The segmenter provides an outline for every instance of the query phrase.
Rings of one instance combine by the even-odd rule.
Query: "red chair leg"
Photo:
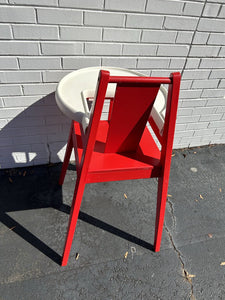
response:
[[[65,243],[61,266],[66,266],[68,261],[70,251],[72,244],[73,238],[75,231],[81,203],[84,190],[85,186],[85,182],[81,182],[80,178],[78,178],[76,184],[74,195],[71,207],[70,216],[67,232],[66,242]]]
[[[166,180],[165,178],[161,177],[158,180],[158,185],[157,204],[156,214],[155,229],[155,237],[154,246],[155,252],[156,252],[160,251],[160,247],[162,234],[163,229],[164,217],[165,213],[167,196],[168,184],[168,179]]]
[[[64,181],[65,176],[68,166],[72,150],[73,146],[72,140],[72,136],[71,131],[69,137],[68,141],[65,155],[62,167],[60,176],[59,181],[59,185],[62,185]]]

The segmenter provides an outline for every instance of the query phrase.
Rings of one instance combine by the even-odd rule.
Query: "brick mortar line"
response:
[[[105,8],[84,8],[86,7],[80,8],[65,6],[53,6],[55,5],[48,6],[40,5],[12,4],[0,4],[0,7],[17,8],[15,7],[33,8],[34,10],[39,9],[58,10],[62,10],[86,12],[91,12],[110,13],[114,13],[123,15],[123,11],[122,13],[121,10],[109,9]],[[128,10],[124,12],[127,14],[136,15],[153,16],[151,15],[162,17],[162,15],[160,12],[156,12],[140,11],[130,11]],[[165,18],[166,17],[193,18],[197,19],[199,17],[195,15],[181,15],[180,13],[174,14],[167,12],[169,13],[164,13]],[[204,18],[209,18],[213,19],[216,17],[210,16],[201,16]],[[223,17],[219,18],[219,19],[223,20]],[[209,0],[206,2],[210,4]],[[216,2],[211,2],[212,4]],[[192,2],[195,3],[197,2]]]
[[[106,3],[103,3],[103,7],[97,8],[91,8],[81,7],[76,8],[76,7],[52,5],[50,6],[41,5],[23,4],[6,4],[2,3],[1,5],[0,3],[0,7],[4,7],[13,8],[20,7],[38,9],[47,9],[51,10],[55,9],[59,10],[62,9],[76,11],[89,12],[101,12],[105,13],[109,12],[121,14],[121,10],[109,9],[105,8],[104,5]],[[162,16],[160,12],[149,12],[144,9],[143,11],[126,11],[126,14],[152,15],[157,16]],[[164,13],[165,17],[169,16],[176,17],[196,18],[197,20],[198,16],[194,15],[184,15],[179,13],[175,14],[169,13]],[[222,8],[223,2],[219,3],[221,6],[218,12],[217,19],[219,16],[219,14]],[[212,16],[202,16],[202,18],[208,18],[213,19],[216,17]],[[210,0],[207,0],[207,3],[215,4],[215,2],[211,2]],[[195,1],[191,1],[189,0],[189,3],[196,3]],[[224,18],[223,17],[219,18],[219,19],[223,20]],[[146,1],[146,5],[147,7],[147,3]],[[203,2],[198,2],[201,3]]]

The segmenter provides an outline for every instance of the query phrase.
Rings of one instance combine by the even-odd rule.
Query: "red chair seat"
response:
[[[96,142],[89,166],[89,169],[86,181],[88,183],[108,181],[121,180],[155,177],[157,177],[160,173],[161,168],[160,161],[160,157],[161,153],[147,127],[145,128],[137,151],[118,153],[104,153],[104,149],[106,142],[107,134],[109,126],[109,121],[101,121],[98,128]],[[80,124],[76,122],[75,123],[74,133],[78,142],[77,152],[78,150],[79,163],[82,156],[83,150],[81,135]],[[79,169],[79,164],[76,165]]]

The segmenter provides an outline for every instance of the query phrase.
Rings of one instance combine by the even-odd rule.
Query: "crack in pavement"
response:
[[[170,209],[171,217],[172,215],[173,228],[176,227],[176,218],[174,214],[174,209],[172,201],[169,200],[169,198],[167,198],[167,201],[169,205]]]
[[[192,280],[188,272],[185,268],[185,265],[183,260],[182,257],[181,253],[177,248],[173,240],[172,234],[170,232],[167,226],[165,224],[164,226],[166,231],[169,237],[171,243],[174,249],[178,256],[178,258],[181,264],[183,276],[188,283],[189,283],[191,288],[190,299],[192,300],[196,300],[195,295],[194,297],[193,285]]]
[[[192,300],[196,300],[195,295],[194,297],[193,285],[192,280],[188,272],[185,268],[185,266],[181,253],[177,248],[175,244],[171,233],[165,223],[164,225],[165,229],[168,235],[172,246],[178,256],[178,258],[181,264],[183,276],[188,283],[189,283],[191,288],[190,299]],[[172,201],[167,198],[167,202],[168,202],[170,208],[170,212],[172,219],[172,227],[175,228],[176,226],[176,217],[174,214],[174,206]]]

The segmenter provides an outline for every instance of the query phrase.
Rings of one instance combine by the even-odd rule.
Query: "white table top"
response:
[[[55,95],[57,104],[60,109],[66,116],[72,120],[79,122],[83,125],[84,131],[88,125],[89,121],[89,110],[86,99],[88,97],[94,97],[95,89],[96,89],[99,72],[101,69],[109,71],[111,76],[146,76],[146,75],[126,69],[104,66],[100,67],[94,67],[86,68],[75,71],[68,74],[63,78],[62,78],[57,87]],[[160,130],[162,130],[164,123],[166,98],[167,92],[165,88],[161,86],[159,91],[153,108],[151,114],[156,123]],[[106,95],[109,97],[114,95],[115,91],[115,84],[109,84]]]

